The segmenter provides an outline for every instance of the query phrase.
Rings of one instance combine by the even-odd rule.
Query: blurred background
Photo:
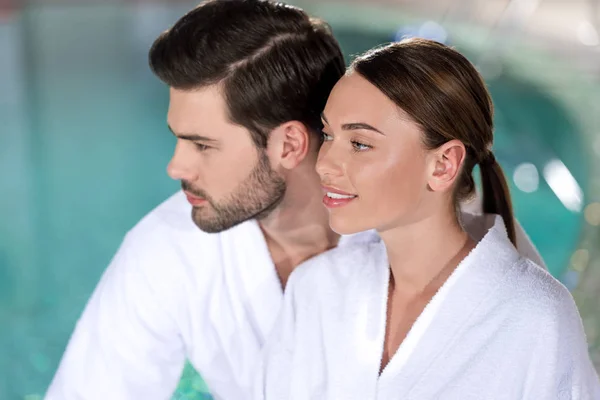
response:
[[[40,400],[46,390],[76,321],[94,287],[128,229],[180,186],[167,177],[165,169],[175,143],[165,124],[168,90],[152,76],[147,65],[147,51],[154,38],[197,3],[184,1],[154,2],[141,0],[101,2],[79,0],[15,2],[0,0],[0,400]],[[406,36],[424,36],[456,46],[478,66],[490,87],[496,106],[495,152],[510,180],[517,217],[538,247],[552,274],[572,290],[583,318],[593,360],[600,371],[600,4],[594,0],[434,0],[304,1],[290,1],[329,21],[348,58],[371,47]],[[209,399],[203,381],[188,365],[174,399]]]

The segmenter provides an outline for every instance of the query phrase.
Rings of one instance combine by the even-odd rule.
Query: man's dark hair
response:
[[[149,61],[152,71],[165,83],[173,88],[181,90],[192,90],[215,84],[220,84],[227,105],[230,121],[248,128],[257,147],[266,148],[269,132],[283,123],[295,120],[303,123],[311,130],[317,132],[321,129],[320,116],[332,88],[344,73],[345,65],[342,53],[328,25],[321,21],[310,17],[301,9],[280,3],[261,0],[208,0],[189,12],[156,39],[149,53]]]

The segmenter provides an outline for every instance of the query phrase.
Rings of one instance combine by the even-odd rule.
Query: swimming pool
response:
[[[0,399],[39,399],[49,382],[75,322],[91,292],[127,230],[145,214],[178,188],[178,184],[169,180],[164,171],[175,141],[166,127],[167,90],[147,71],[146,52],[153,38],[187,10],[190,5],[131,7],[109,5],[82,7],[32,7],[0,26],[0,52],[13,56],[0,62],[2,80],[0,120],[8,122],[0,137],[0,179],[5,196],[0,197],[0,305],[0,377]],[[525,164],[534,166],[540,176],[549,159],[560,159],[585,192],[589,171],[577,121],[539,84],[525,79],[509,70],[488,81],[497,108],[495,152],[510,178]],[[534,192],[521,191],[511,179],[517,217],[525,227],[555,276],[562,277],[576,248],[582,226],[582,213],[569,210],[541,176]],[[391,23],[359,24],[341,17],[333,8],[315,12],[330,20],[347,56],[389,40],[395,32]],[[176,398],[200,399],[205,388],[193,370],[187,368]],[[477,48],[465,46],[463,50],[471,57],[478,57]]]

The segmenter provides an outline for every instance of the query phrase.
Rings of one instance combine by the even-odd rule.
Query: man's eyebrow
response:
[[[171,132],[174,135],[178,138],[185,140],[196,141],[216,142],[218,140],[204,136],[198,134],[190,133],[175,133],[171,127],[171,126],[167,124],[168,128]]]

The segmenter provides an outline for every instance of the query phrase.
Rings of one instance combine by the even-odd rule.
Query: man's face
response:
[[[192,217],[196,225],[203,231],[213,233],[223,231],[249,219],[264,217],[280,203],[286,190],[286,184],[283,178],[273,170],[265,151],[256,147],[247,128],[229,122],[226,104],[218,86],[212,85],[207,87],[187,91],[171,89],[168,116],[169,127],[177,139],[175,151],[168,167],[168,172],[171,178],[181,181],[183,190],[193,207]]]

